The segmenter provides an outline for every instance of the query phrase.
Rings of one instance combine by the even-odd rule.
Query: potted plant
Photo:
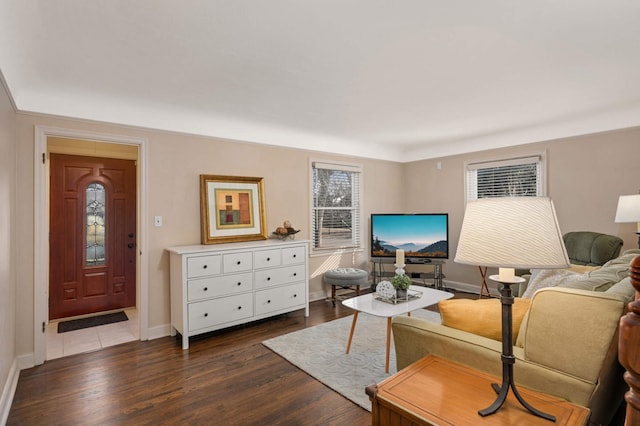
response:
[[[407,298],[407,290],[411,284],[411,280],[409,276],[403,274],[403,275],[396,274],[392,279],[391,282],[393,286],[396,290],[396,294],[397,298]]]

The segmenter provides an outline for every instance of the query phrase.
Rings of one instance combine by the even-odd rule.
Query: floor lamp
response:
[[[510,388],[519,402],[534,415],[553,421],[555,417],[536,409],[526,402],[517,390],[514,378],[514,370],[515,358],[513,354],[512,306],[514,302],[511,286],[525,280],[514,275],[514,269],[548,269],[569,267],[569,261],[556,217],[553,203],[548,197],[505,197],[468,201],[466,209],[454,262],[478,266],[499,267],[499,274],[488,277],[501,284],[502,330],[502,385],[491,385],[498,396],[492,405],[477,412],[482,416],[487,416],[495,413],[503,406]]]
[[[615,220],[615,223],[637,223],[638,246],[640,249],[640,194],[635,195],[624,195],[619,197]]]

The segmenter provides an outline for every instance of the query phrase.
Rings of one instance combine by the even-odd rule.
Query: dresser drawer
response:
[[[280,249],[272,249],[270,250],[259,250],[255,251],[254,256],[254,266],[256,269],[261,268],[280,266],[282,262],[282,253]]]
[[[305,264],[257,271],[254,272],[254,288],[256,289],[270,287],[283,284],[291,283],[305,279],[305,266]]]
[[[306,256],[306,251],[304,246],[300,246],[296,247],[282,248],[282,264],[285,265],[292,264],[301,263],[305,262]]]
[[[226,275],[190,280],[188,282],[187,296],[188,302],[209,298],[234,294],[243,292],[252,291],[253,287],[253,275],[250,271],[246,273]]]
[[[192,303],[188,304],[189,332],[246,318],[253,317],[253,293],[245,293],[221,298]]]
[[[228,273],[247,271],[252,270],[253,266],[253,256],[252,252],[243,252],[239,253],[235,253],[227,254],[223,255],[223,270],[225,274]]]
[[[208,256],[191,257],[187,259],[187,278],[193,278],[211,275],[216,275],[221,273],[221,255],[210,255]]]
[[[305,304],[305,283],[297,283],[290,285],[277,287],[255,292],[255,315],[261,315]]]

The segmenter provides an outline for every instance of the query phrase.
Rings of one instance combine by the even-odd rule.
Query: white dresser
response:
[[[171,315],[171,334],[181,333],[183,350],[189,348],[189,336],[200,334],[304,308],[305,316],[309,316],[308,291],[308,241],[290,241],[265,240],[261,241],[208,245],[179,246],[167,248],[170,254]]]

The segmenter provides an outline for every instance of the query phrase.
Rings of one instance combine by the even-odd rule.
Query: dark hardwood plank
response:
[[[311,302],[310,317],[306,319],[301,311],[226,330],[192,338],[189,350],[183,352],[178,340],[170,337],[144,342],[132,342],[88,353],[57,359],[21,372],[7,425],[38,425],[47,424],[82,425],[148,424],[293,425],[370,425],[370,413],[328,388],[265,347],[260,343],[265,339],[352,314],[351,310],[340,305],[333,308],[329,301]]]
[[[119,425],[123,424],[148,425],[172,424],[209,425],[371,425],[371,414],[314,379],[262,345],[263,340],[350,315],[354,312],[338,303],[335,308],[327,300],[310,303],[310,316],[306,319],[301,311],[192,338],[189,350],[183,351],[178,339],[169,337],[143,342],[137,341],[103,349],[99,351],[57,359],[21,372],[7,424],[12,425]],[[474,298],[478,296],[458,292],[455,297]],[[435,306],[428,309],[437,311]]]

